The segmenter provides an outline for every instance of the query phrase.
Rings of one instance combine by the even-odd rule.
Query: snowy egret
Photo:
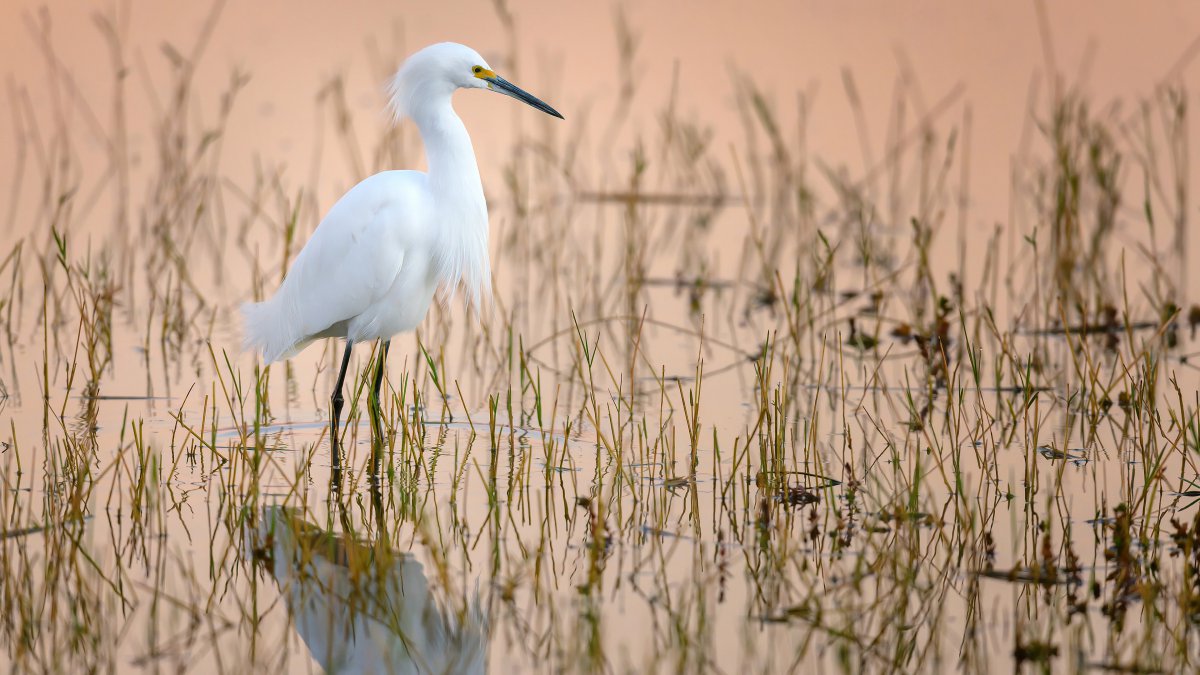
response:
[[[342,390],[353,344],[378,339],[382,341],[372,389],[372,419],[378,429],[378,405],[384,362],[393,335],[415,329],[423,319],[439,286],[446,298],[462,285],[475,309],[490,292],[487,208],[470,137],[450,101],[456,89],[485,89],[509,96],[561,119],[561,113],[496,74],[476,51],[460,44],[440,42],[410,55],[390,83],[390,107],[397,122],[406,117],[416,124],[425,147],[428,171],[393,170],[376,174],[360,182],[334,204],[296,258],[276,294],[265,302],[242,305],[246,348],[260,352],[266,363],[289,358],[320,337],[347,338],[332,399],[331,442],[335,475],[339,471],[338,428],[343,402]]]

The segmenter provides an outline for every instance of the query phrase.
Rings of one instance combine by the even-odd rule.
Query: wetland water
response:
[[[702,4],[453,3],[434,13],[385,3],[297,8],[282,2],[198,5],[162,16],[148,3],[8,3],[0,12],[7,101],[0,111],[5,230],[0,246],[0,665],[18,672],[828,672],[1057,671],[1188,672],[1200,658],[1200,398],[1196,366],[1200,295],[1194,270],[1194,87],[1200,12],[1188,4],[1052,3],[973,9],[927,2],[826,8],[798,3]],[[472,44],[504,75],[563,111],[565,124],[476,91],[455,98],[474,141],[489,200],[495,298],[480,318],[467,315],[458,296],[392,345],[383,408],[384,476],[374,485],[366,473],[373,437],[364,406],[370,349],[356,350],[344,427],[348,471],[340,491],[330,490],[328,409],[341,347],[323,343],[266,370],[239,349],[238,303],[269,293],[331,202],[365,174],[422,163],[413,128],[386,125],[381,84],[409,51],[441,38]]]

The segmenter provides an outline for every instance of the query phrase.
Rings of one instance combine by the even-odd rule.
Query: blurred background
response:
[[[1,185],[11,185],[14,171],[34,152],[19,153],[14,141],[37,125],[47,128],[53,97],[63,99],[82,151],[105,142],[95,130],[112,118],[114,67],[124,66],[134,170],[149,170],[152,134],[148,110],[163,103],[174,49],[186,54],[198,43],[205,45],[194,74],[199,91],[223,91],[235,71],[248,78],[231,115],[223,146],[222,172],[238,181],[249,178],[254,163],[285,167],[297,179],[311,174],[322,137],[330,133],[333,104],[317,105],[322,93],[338,82],[360,137],[385,125],[383,85],[406,54],[433,41],[454,40],[477,48],[498,70],[566,112],[567,124],[546,126],[545,133],[588,138],[586,163],[624,162],[637,140],[655,134],[663,111],[673,99],[680,114],[697,118],[713,135],[713,154],[724,160],[744,141],[735,98],[740,95],[735,78],[747,77],[781,110],[781,119],[793,125],[802,98],[806,113],[806,151],[823,162],[861,177],[868,163],[881,161],[897,134],[889,128],[897,95],[913,97],[912,123],[923,115],[955,123],[969,110],[971,220],[989,224],[1006,219],[1012,157],[1029,145],[1029,110],[1047,102],[1047,73],[1054,68],[1097,106],[1123,105],[1125,115],[1135,115],[1137,103],[1166,81],[1194,82],[1200,8],[1187,1],[1156,2],[1133,8],[1128,2],[1079,0],[1039,3],[857,2],[640,2],[636,3],[480,2],[411,3],[225,2],[200,40],[213,6],[201,2],[164,6],[141,2],[10,2],[0,8],[0,61],[6,74],[5,95],[28,103],[0,106]],[[489,192],[496,193],[499,169],[518,134],[544,124],[524,110],[465,94],[455,104],[471,130]],[[323,209],[348,186],[352,160],[330,151],[320,155]],[[213,120],[219,100],[196,101],[196,120]],[[68,69],[71,84],[53,87],[47,69]],[[106,31],[121,36],[120,53],[114,55]],[[16,218],[14,235],[29,226],[29,218]],[[80,161],[107,161],[101,152]]]

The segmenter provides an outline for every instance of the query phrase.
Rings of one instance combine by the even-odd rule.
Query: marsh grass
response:
[[[1200,510],[1196,509],[1200,406],[1184,323],[1189,192],[1187,93],[1169,81],[1129,116],[1057,84],[1044,108],[1033,103],[1035,135],[1014,170],[1013,220],[982,234],[968,224],[971,111],[958,88],[927,106],[912,70],[902,64],[883,147],[875,147],[852,73],[842,83],[861,134],[862,162],[810,156],[805,138],[813,97],[802,93],[791,112],[737,71],[730,84],[741,96],[739,142],[725,152],[707,121],[681,115],[673,88],[662,102],[641,98],[637,28],[617,14],[619,97],[568,131],[519,127],[499,194],[493,194],[495,305],[476,321],[452,306],[437,308],[414,337],[397,340],[380,401],[367,401],[375,352],[356,358],[343,437],[346,472],[331,490],[326,396],[338,350],[265,368],[237,352],[229,318],[237,301],[270,292],[319,216],[324,152],[342,154],[346,181],[410,160],[415,141],[402,130],[362,129],[338,77],[320,88],[321,140],[307,184],[257,163],[248,182],[231,181],[222,142],[249,77],[236,71],[216,96],[194,86],[221,4],[216,4],[192,47],[165,47],[167,85],[130,66],[124,14],[97,16],[115,71],[109,123],[77,96],[43,18],[29,22],[50,70],[53,107],[43,119],[20,84],[10,88],[19,154],[9,221],[29,212],[36,226],[0,259],[0,312],[5,334],[0,402],[8,421],[0,468],[0,638],[9,667],[24,671],[159,669],[306,670],[311,658],[335,671],[356,658],[521,671],[987,671],[999,667],[1179,672],[1195,668],[1200,599]],[[129,112],[152,109],[152,170],[134,167]],[[86,133],[103,139],[102,178],[76,146]],[[384,73],[404,50],[371,44],[374,69]],[[658,107],[657,127],[637,128],[633,105]],[[511,46],[520,24],[504,3],[495,5]],[[130,97],[131,80],[153,92],[150,105]],[[112,227],[95,227],[101,204],[112,207]]]

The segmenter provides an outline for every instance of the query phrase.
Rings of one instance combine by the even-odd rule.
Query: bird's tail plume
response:
[[[289,357],[298,351],[304,345],[297,345],[295,339],[287,328],[288,323],[280,315],[279,303],[277,299],[254,303],[244,303],[240,308],[243,319],[244,331],[243,350],[261,353],[265,364]]]

